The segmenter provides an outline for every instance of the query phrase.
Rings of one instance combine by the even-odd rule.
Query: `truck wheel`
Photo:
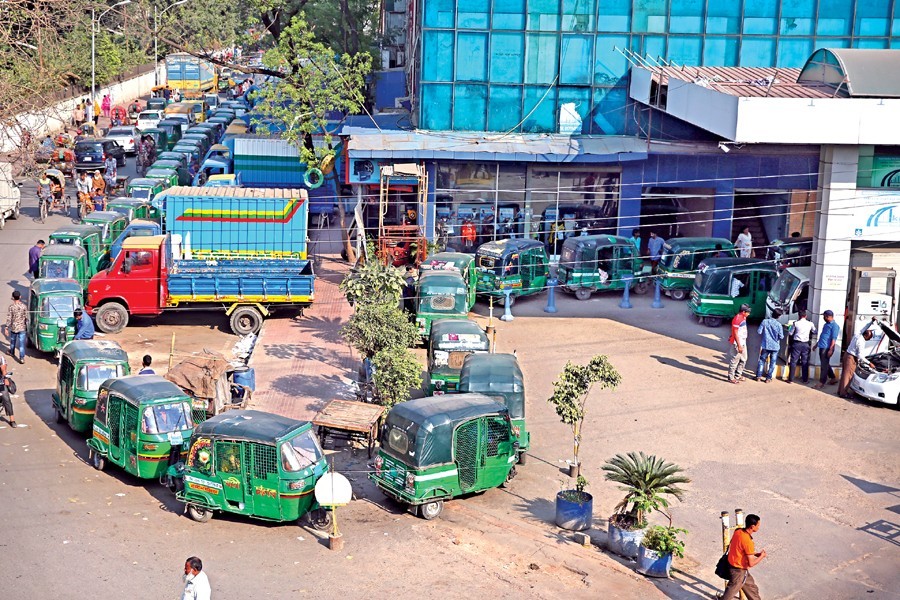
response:
[[[716,328],[720,326],[723,321],[723,317],[712,316],[708,316],[704,318],[704,324],[712,328]]]
[[[186,511],[189,517],[193,520],[200,523],[204,523],[209,521],[212,515],[212,511],[196,505],[194,504],[187,504]]]
[[[129,320],[128,312],[125,307],[116,302],[111,302],[101,306],[95,313],[95,318],[97,326],[102,332],[109,334],[117,333],[124,329],[127,325]]]
[[[589,300],[592,294],[592,290],[589,288],[580,288],[575,291],[575,296],[578,300],[583,301]]]
[[[232,314],[230,320],[230,325],[233,332],[237,335],[243,336],[252,333],[258,333],[262,326],[263,316],[257,308],[250,306],[240,306]]]
[[[436,500],[419,506],[418,512],[421,517],[426,520],[432,520],[436,518],[441,514],[443,507],[443,500]]]
[[[684,301],[687,296],[687,291],[682,289],[673,289],[670,295],[673,300],[680,301]]]

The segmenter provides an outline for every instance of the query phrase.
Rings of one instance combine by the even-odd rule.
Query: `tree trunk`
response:
[[[349,31],[349,37],[348,41],[345,45],[347,53],[351,55],[359,53],[360,49],[360,42],[356,20],[349,6],[349,0],[340,0],[340,6],[341,12],[346,24],[345,33]]]

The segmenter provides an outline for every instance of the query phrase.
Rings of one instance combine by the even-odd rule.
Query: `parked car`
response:
[[[111,128],[105,137],[114,141],[124,149],[126,153],[134,154],[136,151],[136,142],[139,138],[139,133],[136,127],[130,126],[121,126]]]
[[[164,117],[163,111],[157,110],[145,110],[138,115],[137,128],[140,130],[155,128],[157,125]]]
[[[121,167],[126,165],[125,149],[116,142],[110,139],[91,139],[77,142],[74,149],[75,157],[75,166],[76,170],[87,170],[102,169],[107,156],[110,155],[116,158],[117,166]]]
[[[900,405],[900,333],[885,323],[878,323],[884,334],[884,339],[888,341],[888,346],[886,350],[867,357],[859,362],[850,384],[851,390],[858,395],[869,400],[889,404]]]

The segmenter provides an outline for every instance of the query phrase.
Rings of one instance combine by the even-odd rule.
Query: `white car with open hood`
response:
[[[851,390],[864,398],[874,401],[897,405],[900,401],[900,334],[887,324],[880,322],[879,324],[884,333],[883,342],[887,342],[888,346],[886,350],[874,354],[859,362],[851,382]]]

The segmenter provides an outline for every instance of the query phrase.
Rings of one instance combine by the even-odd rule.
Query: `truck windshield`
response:
[[[285,471],[290,472],[296,472],[306,468],[316,463],[321,459],[323,455],[316,439],[311,430],[309,430],[281,444],[282,465]]]
[[[68,319],[74,317],[74,310],[81,307],[76,297],[66,296],[52,296],[44,299],[41,309],[41,317],[59,319]]]
[[[785,304],[792,298],[800,283],[800,279],[788,271],[784,271],[778,278],[769,294],[769,296],[780,304]]]
[[[193,425],[190,407],[186,402],[174,402],[171,403],[147,407],[143,414],[141,430],[143,433],[156,434],[163,434],[191,429]]]
[[[46,260],[41,262],[40,273],[41,278],[54,278],[59,279],[72,278],[74,274],[74,262],[64,259],[58,259],[54,260]]]
[[[108,379],[120,377],[124,376],[124,369],[122,365],[118,364],[90,364],[82,366],[77,377],[76,387],[81,390],[88,391],[98,391],[102,383]]]

